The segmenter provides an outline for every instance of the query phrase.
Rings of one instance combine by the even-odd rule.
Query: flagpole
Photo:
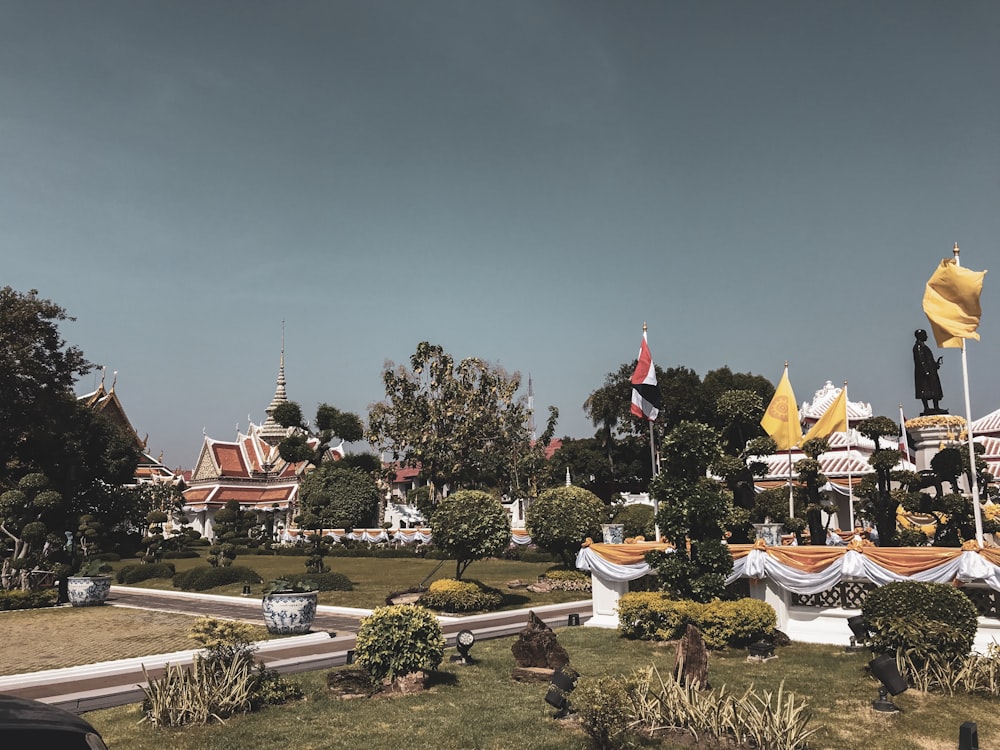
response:
[[[967,354],[964,336],[961,340],[961,352],[964,394],[967,424],[967,435],[970,464],[971,485],[977,544],[981,549],[984,545],[982,522],[982,514],[980,506],[972,427],[971,406],[968,375]],[[954,258],[956,266],[960,266],[960,250],[957,241],[953,249]]]
[[[848,380],[843,381],[844,397],[845,421],[845,433],[847,437],[847,456],[848,478],[849,502],[849,527],[853,532],[854,524],[854,514],[853,481],[851,447],[851,431],[848,414],[848,397],[847,392]]]
[[[658,473],[654,437],[653,424],[652,420],[648,420],[651,455],[652,475],[655,479]],[[660,528],[656,519],[658,515],[658,501],[654,496],[653,500],[654,518],[654,527],[655,541],[660,542]]]

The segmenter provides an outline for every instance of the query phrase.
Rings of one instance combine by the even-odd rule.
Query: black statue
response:
[[[915,397],[922,401],[924,411],[921,415],[946,414],[948,410],[940,409],[939,403],[943,396],[938,370],[943,362],[943,357],[935,357],[926,344],[927,334],[925,330],[919,328],[914,334],[916,340],[913,347]],[[927,406],[929,401],[933,403],[932,407]]]

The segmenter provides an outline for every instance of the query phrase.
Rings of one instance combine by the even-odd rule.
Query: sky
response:
[[[262,419],[275,389],[283,333],[288,396],[311,415],[321,401],[362,415],[385,395],[380,375],[387,361],[405,364],[421,340],[441,345],[456,358],[478,357],[531,377],[540,428],[549,404],[561,411],[556,435],[587,438],[595,432],[581,405],[607,374],[637,356],[644,322],[655,364],[706,373],[722,366],[779,381],[785,361],[800,405],[830,381],[886,417],[917,416],[911,352],[915,328],[930,328],[920,306],[927,279],[958,242],[964,267],[990,270],[1000,232],[1000,3],[985,1],[689,2],[507,0],[141,1],[0,1],[0,283],[54,300],[76,319],[61,326],[62,337],[106,370],[137,432],[169,467],[193,467],[204,435],[224,441]],[[966,350],[972,417],[1000,409],[1000,281],[995,270],[985,278],[980,335]],[[943,408],[965,415],[960,350],[942,350]],[[99,371],[77,384],[80,395],[97,388]]]

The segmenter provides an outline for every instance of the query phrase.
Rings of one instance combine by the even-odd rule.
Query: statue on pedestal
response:
[[[926,344],[927,334],[924,329],[917,329],[914,334],[916,340],[913,347],[915,397],[922,401],[923,409],[921,416],[940,414],[948,414],[947,410],[939,408],[939,403],[943,396],[941,384],[938,371],[943,361],[942,357],[935,358],[930,349]],[[934,406],[928,405],[929,400]]]

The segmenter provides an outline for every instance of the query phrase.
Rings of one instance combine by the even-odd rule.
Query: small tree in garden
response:
[[[881,546],[897,546],[896,512],[899,502],[898,496],[894,496],[891,485],[892,473],[899,462],[901,454],[898,450],[881,448],[879,437],[894,438],[900,433],[898,425],[887,417],[879,416],[869,418],[859,423],[857,428],[860,433],[875,443],[875,449],[868,461],[875,470],[874,476],[864,477],[858,489],[858,496],[864,499],[866,509],[875,522]]]
[[[596,537],[600,531],[601,524],[607,520],[604,503],[593,492],[574,486],[561,486],[544,490],[528,509],[526,523],[533,542],[543,549],[560,556],[567,566],[571,566],[582,542],[588,537]]]
[[[476,560],[500,555],[509,547],[511,538],[509,517],[500,502],[487,492],[476,490],[459,490],[438,503],[431,522],[434,544],[446,554],[456,559],[456,579],[461,581],[461,576],[470,564]]]
[[[325,403],[318,406],[314,422],[315,430],[311,430],[309,425],[305,422],[300,406],[294,402],[287,402],[279,405],[275,410],[274,418],[281,426],[296,428],[293,434],[283,440],[279,445],[279,453],[284,460],[293,463],[308,461],[317,466],[321,464],[332,440],[337,437],[346,442],[355,442],[361,440],[364,434],[364,429],[359,417],[351,412],[345,412]],[[309,439],[315,439],[315,443],[310,446]]]
[[[225,507],[216,512],[213,526],[215,535],[214,542],[209,551],[208,561],[212,566],[229,567],[237,557],[237,545],[246,545],[248,541],[248,533],[254,522],[252,515],[243,510],[237,500],[231,500],[226,502]]]
[[[659,502],[657,521],[663,535],[676,547],[673,552],[649,552],[647,558],[659,577],[661,588],[680,598],[687,598],[703,602],[726,597],[725,580],[732,569],[732,558],[723,540],[726,528],[732,516],[732,506],[729,494],[721,483],[707,476],[708,468],[721,452],[717,432],[707,425],[689,422],[683,422],[667,434],[662,445],[662,471],[651,483],[650,492]]]
[[[408,674],[435,669],[443,660],[445,641],[439,622],[431,611],[418,605],[395,605],[376,609],[361,621],[356,639],[355,654],[357,664],[369,674],[374,682],[390,681]]]
[[[826,530],[823,523],[820,488],[826,481],[826,477],[820,470],[821,466],[817,457],[828,450],[829,444],[825,438],[809,439],[801,448],[807,457],[796,462],[794,467],[802,486],[796,489],[800,507],[804,508],[805,522],[809,527],[811,545],[824,545],[826,541]]]
[[[305,476],[300,486],[301,515],[296,519],[305,529],[374,527],[377,521],[380,502],[380,493],[371,475],[356,469],[342,467],[334,462],[325,462]]]

